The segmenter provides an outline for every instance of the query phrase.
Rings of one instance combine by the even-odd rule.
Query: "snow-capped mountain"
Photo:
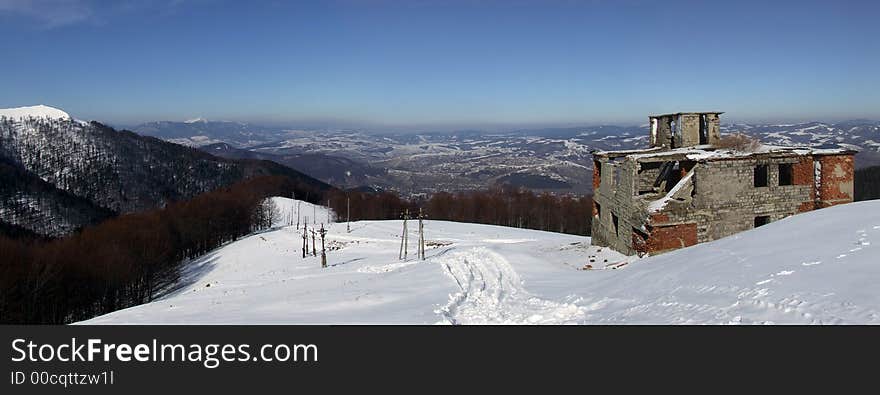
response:
[[[204,323],[267,324],[286,323],[311,324],[743,324],[880,324],[880,266],[876,260],[880,231],[880,201],[852,203],[801,214],[719,240],[648,258],[626,257],[609,250],[590,246],[590,238],[524,229],[428,220],[425,225],[426,261],[415,259],[416,226],[409,227],[410,252],[407,260],[399,260],[401,221],[361,221],[352,223],[350,234],[345,223],[332,223],[326,240],[329,267],[320,268],[320,256],[301,258],[301,235],[288,219],[309,216],[323,222],[333,216],[319,207],[283,198],[272,199],[285,221],[273,230],[238,240],[184,266],[182,281],[156,301],[91,319],[84,324],[187,324]]]
[[[856,158],[857,167],[880,165],[880,121],[860,120],[854,120],[836,123],[810,122],[807,123],[774,125],[770,124],[740,124],[722,125],[723,133],[740,132],[757,137],[765,143],[774,145],[819,147],[830,145],[837,145],[856,149],[860,151]]]
[[[30,106],[5,109],[0,109],[0,118],[4,117],[20,121],[27,118],[61,119],[72,119],[69,114],[59,109],[44,105],[36,105],[34,106]]]
[[[86,122],[75,120],[63,111],[44,106],[0,110],[0,175],[5,180],[0,186],[0,222],[21,227],[39,234],[55,236],[66,234],[78,228],[95,223],[115,213],[125,213],[160,207],[169,201],[184,199],[257,175],[285,174],[322,190],[330,187],[288,168],[270,162],[229,160],[213,156],[194,149],[125,131],[121,132],[96,122]]]

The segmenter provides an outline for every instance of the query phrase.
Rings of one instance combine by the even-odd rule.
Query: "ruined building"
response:
[[[699,112],[650,116],[650,148],[630,151],[607,151],[594,153],[592,241],[594,245],[607,246],[627,254],[655,254],[721,238],[802,212],[853,201],[854,151],[841,148],[815,148],[756,146],[749,148],[722,148],[719,112]]]

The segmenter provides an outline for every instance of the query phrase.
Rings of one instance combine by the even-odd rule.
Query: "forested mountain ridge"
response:
[[[4,180],[0,193],[0,222],[16,225],[42,235],[59,236],[117,213],[126,213],[161,207],[169,202],[186,199],[254,176],[265,175],[285,175],[297,180],[302,190],[327,191],[330,186],[296,171],[268,161],[222,159],[198,150],[125,131],[119,131],[97,122],[85,122],[73,119],[58,110],[63,116],[47,116],[42,113],[9,115],[0,112],[0,163]]]
[[[47,236],[60,236],[86,226],[98,223],[114,215],[113,211],[96,205],[87,199],[79,197],[60,189],[4,158],[0,158],[0,234],[11,236],[22,234],[22,230],[31,231],[23,233],[37,233]]]
[[[866,168],[855,170],[855,200],[857,201],[877,199],[880,199],[880,165]]]

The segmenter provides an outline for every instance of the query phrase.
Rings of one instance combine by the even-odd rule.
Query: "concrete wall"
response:
[[[650,139],[652,147],[656,147],[671,148],[672,132],[670,126],[671,117],[649,117],[649,126],[656,122],[656,134],[651,131]]]
[[[597,203],[601,209],[598,216],[594,216],[591,230],[592,244],[597,245],[608,246],[616,250],[625,252],[632,250],[632,229],[634,225],[640,226],[644,222],[639,213],[643,206],[638,206],[639,200],[634,198],[634,189],[637,163],[632,160],[621,160],[614,163],[602,160],[600,188],[594,190],[594,207]],[[617,231],[613,228],[612,214],[618,216],[618,224]],[[614,179],[615,172],[619,179]]]
[[[700,145],[700,114],[684,114],[680,116],[681,125],[681,143],[680,147],[684,147]]]
[[[697,223],[697,242],[711,241],[753,228],[755,216],[769,216],[772,222],[802,211],[813,202],[812,185],[779,185],[779,163],[798,164],[802,159],[798,157],[785,158],[747,159],[716,161],[701,163],[696,166],[694,178],[694,198],[689,207],[672,201],[663,212],[668,218],[668,223]],[[758,165],[768,165],[768,184],[764,187],[754,187],[754,168]],[[656,222],[652,225],[661,225],[665,222]]]
[[[700,132],[701,116],[705,117],[707,132],[707,139],[706,144],[715,144],[721,139],[720,130],[720,118],[719,114],[709,113],[686,113],[679,115],[669,115],[649,117],[650,133],[651,147],[677,148],[700,145]],[[675,134],[669,125],[673,121],[679,123],[676,127],[680,132]],[[653,129],[656,121],[656,133]]]
[[[714,145],[718,143],[721,139],[720,130],[720,118],[719,114],[706,114],[706,121],[708,129],[708,143]]]

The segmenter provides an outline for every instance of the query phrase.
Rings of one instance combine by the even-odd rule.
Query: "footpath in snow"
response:
[[[399,260],[401,221],[353,221],[350,234],[345,223],[330,223],[327,241],[329,268],[320,268],[320,257],[301,258],[302,239],[295,226],[285,226],[289,218],[308,217],[326,221],[329,213],[322,208],[284,198],[272,198],[282,213],[283,225],[229,244],[185,266],[182,284],[156,301],[88,320],[85,324],[166,323],[220,323],[265,324],[281,323],[334,324],[408,323],[425,324],[598,324],[606,323],[699,324],[804,323],[809,324],[880,323],[880,262],[876,242],[880,237],[880,202],[856,203],[799,215],[714,242],[640,260],[590,246],[590,238],[524,229],[430,220],[426,222],[426,261],[416,260],[417,233],[411,229],[409,259]],[[628,262],[616,270],[578,270],[589,263],[595,268]]]

